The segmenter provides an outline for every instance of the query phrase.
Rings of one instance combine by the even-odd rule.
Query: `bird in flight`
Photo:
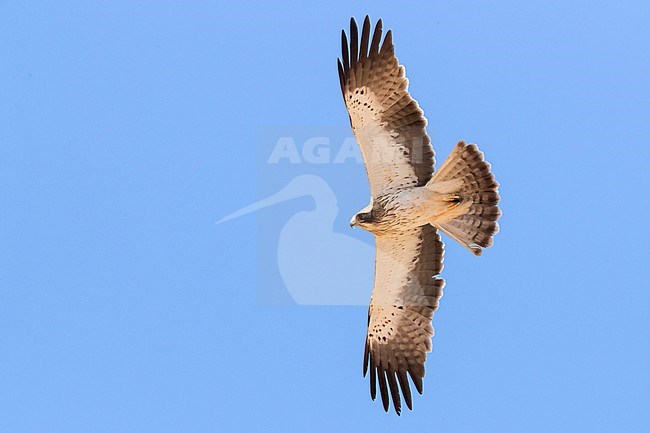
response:
[[[418,392],[422,393],[426,354],[431,351],[432,319],[443,293],[444,280],[438,276],[443,268],[444,247],[439,230],[477,255],[493,243],[493,237],[498,231],[499,203],[498,184],[477,146],[460,141],[442,165],[434,173],[434,153],[425,129],[427,121],[417,102],[410,96],[404,68],[395,56],[391,30],[387,31],[382,41],[382,20],[377,22],[372,33],[370,19],[366,16],[360,33],[354,18],[350,22],[350,41],[342,31],[342,58],[337,61],[342,94],[355,137],[360,147],[369,181],[371,197],[369,205],[354,216],[349,224],[371,231],[376,238],[375,281],[368,314],[368,327],[364,351],[363,374],[370,372],[370,391],[372,399],[376,398],[378,384],[384,409],[388,411],[391,395],[395,412],[401,414],[401,396],[408,408],[412,410],[412,397],[408,376]]]

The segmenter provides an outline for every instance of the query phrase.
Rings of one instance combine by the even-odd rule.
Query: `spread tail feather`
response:
[[[449,209],[451,219],[431,223],[443,232],[469,249],[476,255],[480,255],[483,249],[491,246],[493,242],[493,237],[499,230],[497,221],[501,214],[498,204],[500,198],[498,192],[498,184],[490,171],[490,164],[483,160],[483,155],[474,144],[467,145],[462,139],[426,186],[431,190],[453,194],[459,204]]]

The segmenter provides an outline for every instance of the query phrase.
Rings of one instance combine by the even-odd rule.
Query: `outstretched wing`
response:
[[[424,366],[426,355],[431,349],[431,339],[433,335],[432,318],[443,292],[444,280],[436,277],[442,270],[444,246],[436,229],[430,224],[394,235],[376,237],[376,258],[375,283],[370,305],[364,359],[364,376],[370,368],[370,395],[375,400],[378,382],[384,409],[388,412],[390,391],[396,413],[401,413],[400,387],[407,406],[412,409],[411,393],[407,376],[409,375],[418,392],[422,394],[422,382],[425,372]]]
[[[345,31],[342,32],[342,60],[337,60],[341,89],[354,133],[361,149],[370,183],[371,195],[376,197],[392,190],[408,186],[422,186],[430,179],[433,171],[434,155],[425,128],[427,121],[417,103],[407,91],[408,83],[404,68],[395,56],[391,30],[387,32],[380,48],[382,33],[382,21],[377,22],[371,39],[370,34],[371,24],[367,15],[362,26],[360,45],[357,24],[353,18],[350,23],[350,41],[349,48]]]

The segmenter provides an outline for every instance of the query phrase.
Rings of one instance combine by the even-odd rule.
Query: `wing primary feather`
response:
[[[386,373],[393,403],[394,408],[398,416],[401,414],[401,403],[398,385],[395,377],[395,373],[392,371],[387,371]]]
[[[381,397],[383,406],[385,411],[388,412],[389,406],[388,387],[387,389],[386,377],[384,371],[381,367],[377,367],[378,373],[377,377],[378,379]]]
[[[358,38],[358,28],[355,20],[351,17],[350,24],[350,68],[354,69],[358,60],[358,45],[359,47]]]
[[[361,39],[360,59],[365,59],[368,55],[368,47],[370,36],[370,20],[367,14],[363,23]]]
[[[378,54],[381,40],[382,32],[382,21],[383,20],[379,19],[375,26],[375,27],[371,44],[369,53],[369,57],[372,57]]]
[[[408,373],[417,390],[419,394],[423,393],[422,381],[422,377],[420,376],[416,373],[414,373],[412,369],[409,369]]]
[[[370,368],[370,387],[371,399],[374,401],[376,398],[376,371],[377,369],[375,365],[371,365]],[[372,356],[371,357],[371,361],[370,359],[371,364],[373,363]]]
[[[405,371],[401,370],[397,372],[398,380],[401,388],[404,399],[408,408],[412,411],[412,398],[409,385],[407,376]]]
[[[342,30],[341,35],[342,53],[343,67],[346,75],[349,71],[350,66],[349,59],[348,44],[347,37],[345,31],[346,30]]]
[[[385,37],[380,51],[382,54],[393,50],[392,34],[392,30],[388,30]]]
[[[345,75],[343,67],[341,63],[340,59],[337,59],[338,70],[340,82],[340,85],[343,96],[345,96]]]
[[[363,370],[363,377],[365,377],[367,373],[369,358],[369,345],[367,341],[366,342],[364,351]]]

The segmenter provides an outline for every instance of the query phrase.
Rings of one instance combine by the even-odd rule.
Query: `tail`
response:
[[[482,247],[486,248],[492,245],[494,236],[499,230],[497,221],[501,214],[498,204],[500,198],[498,192],[498,184],[490,171],[490,164],[483,160],[483,155],[474,144],[467,145],[462,139],[426,186],[431,189],[436,190],[453,188],[453,199],[449,200],[454,204],[449,211],[449,219],[444,218],[431,223],[443,232],[469,249],[477,256],[482,253]]]

